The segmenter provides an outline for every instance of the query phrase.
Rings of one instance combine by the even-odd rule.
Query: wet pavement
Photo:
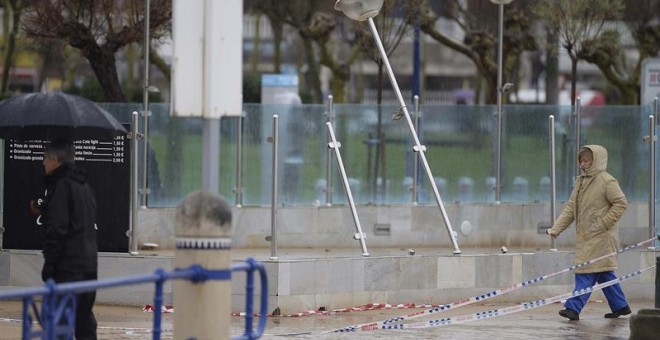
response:
[[[579,321],[569,321],[556,314],[563,307],[558,303],[495,318],[435,328],[404,330],[381,330],[351,333],[324,333],[322,332],[353,325],[379,321],[396,316],[406,315],[425,309],[387,309],[294,317],[269,317],[265,334],[261,339],[281,339],[285,338],[306,339],[503,339],[511,340],[522,339],[542,339],[546,340],[559,339],[629,339],[629,315],[618,319],[606,319],[602,316],[610,310],[606,302],[592,301],[584,308]],[[94,310],[99,324],[98,333],[100,339],[151,339],[152,313],[143,312],[141,307],[113,306],[96,305]],[[0,339],[20,339],[21,325],[17,320],[21,318],[21,303],[17,301],[0,301]],[[450,312],[426,316],[408,321],[413,322],[426,321],[451,316],[468,314],[511,306],[510,304],[483,304],[464,307]],[[173,313],[163,313],[162,339],[172,339]],[[231,332],[233,336],[242,335],[244,318],[233,316],[231,320]],[[653,308],[653,301],[637,301],[630,303],[634,313],[640,309]],[[291,333],[309,333],[302,335],[293,336]]]

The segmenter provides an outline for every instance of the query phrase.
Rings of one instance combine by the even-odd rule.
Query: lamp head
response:
[[[489,0],[493,3],[499,5],[505,5],[510,3],[514,0]]]
[[[359,21],[364,21],[368,19],[376,16],[379,12],[383,5],[383,0],[337,0],[334,6],[335,10],[342,11],[345,15],[351,19]]]

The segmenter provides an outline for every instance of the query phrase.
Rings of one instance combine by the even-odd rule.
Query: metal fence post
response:
[[[143,135],[138,132],[138,112],[134,111],[132,114],[133,118],[132,125],[132,130],[130,135],[131,141],[131,157],[132,161],[131,168],[131,177],[130,181],[131,193],[131,197],[130,201],[131,207],[131,226],[129,232],[129,243],[130,241],[129,252],[132,255],[138,255],[137,227],[138,219],[138,164],[139,160],[138,153],[138,140],[142,138]]]
[[[648,129],[649,135],[644,138],[649,145],[649,193],[648,200],[649,218],[648,220],[649,238],[653,238],[656,233],[655,230],[655,221],[656,217],[655,210],[655,198],[656,194],[655,189],[655,144],[656,140],[655,131],[655,119],[654,115],[649,115]],[[647,248],[651,250],[655,250],[655,241]]]
[[[266,238],[271,242],[271,253],[270,260],[277,260],[277,213],[278,181],[278,166],[279,160],[278,156],[279,148],[279,115],[273,115],[273,119],[272,136],[267,138],[268,142],[272,143],[272,182],[271,205],[271,236]]]
[[[419,189],[418,184],[418,170],[419,156],[417,152],[413,152],[412,179],[413,177],[412,192],[412,201],[413,205],[417,205],[419,197],[418,193]],[[413,99],[414,103],[414,107],[415,117],[414,121],[415,131],[417,134],[418,138],[420,138],[420,115],[421,113],[419,109],[419,96],[415,95]]]
[[[332,149],[335,154],[342,181],[344,186],[357,232],[353,237],[360,242],[363,257],[368,257],[369,255],[366,244],[364,232],[363,233],[353,198],[350,186],[339,150],[341,144],[336,140],[332,125],[330,122],[326,123],[328,133],[331,141],[328,144],[329,148]]]
[[[655,236],[656,240],[649,249],[657,250],[660,246],[660,234],[655,223],[655,198],[656,193],[655,188],[655,144],[656,140],[655,129],[657,124],[660,124],[660,111],[658,97],[655,97],[653,101],[653,114],[649,117],[650,151],[650,185],[649,206],[650,214],[649,218],[650,224],[649,228],[651,237]],[[660,256],[656,256],[655,297],[655,308],[660,310],[660,269]]]
[[[194,264],[198,265],[208,270],[228,270],[231,266],[231,239],[232,233],[231,208],[224,198],[208,191],[197,191],[188,195],[177,208],[175,220],[176,250],[173,267],[177,269],[187,268]],[[211,281],[200,284],[194,280],[178,280],[173,283],[174,306],[178,309],[174,319],[174,339],[230,339],[231,280]]]
[[[575,138],[575,157],[572,159],[577,159],[579,151],[582,146],[581,135],[582,108],[581,103],[581,99],[578,95],[575,102]],[[571,179],[580,175],[580,166],[579,162],[576,162],[575,171],[575,176],[571,176]]]
[[[554,115],[550,115],[549,119],[550,161],[551,178],[550,191],[550,216],[551,214],[550,228],[554,222],[556,218],[556,169],[555,128],[555,124]],[[550,251],[557,251],[556,244],[556,239],[551,237]]]
[[[326,185],[325,189],[326,199],[326,205],[331,207],[332,203],[333,186],[332,183],[332,160],[333,154],[331,149],[328,149],[326,153]],[[328,94],[328,106],[326,116],[326,124],[334,124],[334,113],[333,96]],[[328,136],[328,141],[329,143],[330,136]]]
[[[235,203],[237,207],[241,207],[243,198],[242,193],[242,162],[243,158],[242,149],[243,137],[242,133],[243,119],[244,113],[237,117],[237,129],[236,152],[236,165],[235,184],[236,186],[234,190],[235,196]]]
[[[660,256],[659,256],[657,257],[656,258],[656,267],[655,288],[655,308],[656,308],[660,309],[660,270],[657,269],[660,268]],[[660,234],[658,234],[658,238],[660,238]]]

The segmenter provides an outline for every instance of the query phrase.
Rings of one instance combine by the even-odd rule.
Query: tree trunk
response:
[[[11,7],[12,14],[12,25],[10,33],[9,31],[8,39],[5,51],[4,63],[3,68],[2,81],[0,87],[0,94],[4,95],[8,92],[9,82],[9,76],[11,67],[13,63],[13,57],[15,49],[15,45],[16,37],[18,32],[21,8],[21,1],[19,0],[17,1],[7,1]]]
[[[559,65],[558,50],[556,45],[557,39],[555,32],[551,30],[548,30],[547,35],[547,43],[548,47],[546,53],[546,65],[545,69],[546,77],[545,81],[546,91],[546,104],[555,105],[559,103],[559,88],[558,84],[559,72]]]
[[[160,70],[168,82],[168,84],[171,80],[171,68],[163,59],[154,49],[150,49],[149,58],[150,63],[154,65],[159,70]]]
[[[335,103],[347,103],[346,92],[346,83],[339,74],[333,74],[333,78],[331,82],[332,88],[333,99]]]
[[[308,38],[303,38],[303,40],[308,68],[308,75],[307,80],[309,80],[314,102],[317,103],[323,103],[320,75],[319,64],[316,59],[313,46],[313,41]],[[341,95],[339,93],[335,93],[335,89],[333,87],[333,98],[335,98],[335,101],[341,103],[343,102],[343,98],[337,98]]]
[[[572,65],[571,72],[571,92],[570,96],[572,112],[574,112],[576,99],[577,95],[576,94],[577,72],[577,66],[578,60],[576,56],[574,56],[570,53],[569,53],[571,60]]]
[[[578,175],[575,162],[577,158],[577,148],[580,143],[578,136],[573,134],[578,123],[574,116],[576,108],[576,94],[577,72],[577,68],[578,58],[568,51],[571,58],[572,65],[571,78],[571,117],[569,120],[569,131],[568,135],[571,136],[569,145],[570,149],[567,156],[570,156],[566,159],[567,173],[569,174],[568,178],[573,178]]]
[[[260,34],[261,20],[261,14],[256,14],[255,19],[256,17],[255,26],[255,33],[253,37],[253,48],[250,65],[251,65],[251,73],[257,73],[258,71],[259,60],[260,50],[259,52],[261,40]]]
[[[271,18],[271,27],[273,31],[274,56],[273,65],[274,63],[274,68],[273,73],[281,73],[281,45],[283,38],[283,26],[281,22],[274,22]]]
[[[116,60],[113,52],[111,52],[97,46],[85,49],[83,52],[96,76],[103,90],[105,98],[107,102],[126,102],[127,99],[120,85],[116,67]]]

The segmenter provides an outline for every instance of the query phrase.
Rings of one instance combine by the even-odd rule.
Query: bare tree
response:
[[[606,78],[619,92],[618,99],[619,103],[625,105],[639,105],[640,95],[640,81],[642,64],[645,59],[657,56],[660,51],[660,0],[638,0],[632,5],[628,4],[623,13],[623,20],[614,23],[598,36],[586,41],[580,58],[594,64],[599,68]],[[640,115],[613,116],[608,122],[610,133],[614,136],[619,136],[623,144],[620,157],[623,166],[627,173],[634,173],[637,169],[635,164],[639,164],[640,153],[635,140],[628,137],[639,134],[642,124]],[[633,192],[639,187],[634,182],[641,180],[636,176],[624,176],[621,182]],[[623,38],[626,33],[630,34],[633,40]],[[636,53],[630,53],[630,49],[636,49]],[[625,125],[629,126],[625,129],[621,129]],[[621,27],[628,27],[627,31]]]
[[[657,56],[660,52],[660,1],[656,0],[641,0],[632,5],[626,6],[623,21],[627,27],[638,53],[633,55],[626,53],[630,45],[622,40],[623,31],[618,26],[607,29],[599,36],[586,42],[581,57],[585,60],[597,66],[603,73],[606,78],[619,92],[620,104],[627,105],[639,105],[640,81],[642,63],[647,58]]]
[[[326,21],[316,13],[325,3],[318,0],[291,0],[287,1],[273,0],[254,0],[246,2],[246,8],[262,13],[268,18],[273,32],[274,54],[274,72],[278,74],[281,70],[282,56],[281,49],[286,25],[293,27],[301,39],[304,58],[299,56],[299,60],[303,60],[307,67],[304,83],[311,93],[314,102],[322,102],[319,62],[314,44],[315,39],[326,39],[325,35],[335,28],[335,20]]]
[[[574,106],[576,97],[577,64],[588,48],[589,44],[600,35],[607,20],[617,19],[622,13],[624,7],[622,0],[554,0],[537,2],[532,8],[534,13],[539,17],[543,18],[550,29],[558,34],[560,45],[567,51],[572,63],[571,82],[571,105]]]
[[[497,75],[498,69],[496,53],[497,49],[497,15],[493,15],[497,11],[497,6],[488,1],[480,0],[446,0],[441,9],[436,2],[425,0],[422,6],[420,20],[420,27],[427,35],[443,45],[467,57],[473,62],[479,73],[484,78],[488,88],[486,103],[493,103],[497,102]],[[533,51],[537,50],[536,42],[531,32],[529,19],[526,11],[529,5],[528,1],[521,0],[508,5],[505,11],[504,20],[505,27],[503,43],[503,74],[508,75],[517,69],[520,55],[523,51]],[[464,41],[458,41],[436,28],[436,22],[443,17],[456,23],[465,33]]]
[[[63,39],[70,45],[79,50],[88,61],[104,92],[105,98],[108,102],[126,102],[126,96],[120,85],[116,64],[115,54],[128,44],[141,42],[144,37],[144,1],[136,0],[115,1],[111,0],[34,0],[27,6],[21,19],[23,29],[28,37],[36,39]],[[166,34],[172,15],[171,0],[152,0],[150,8],[150,34],[152,39],[157,39]]]

